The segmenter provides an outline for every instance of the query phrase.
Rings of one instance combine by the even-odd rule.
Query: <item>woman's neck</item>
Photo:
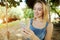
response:
[[[35,18],[36,22],[37,21],[43,22],[43,18],[42,17],[40,18]]]

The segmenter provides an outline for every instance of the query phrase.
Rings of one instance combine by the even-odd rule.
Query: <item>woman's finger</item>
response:
[[[31,35],[35,33],[31,30],[26,28],[25,30],[26,30],[30,33],[28,34],[32,34]]]
[[[25,32],[25,33],[30,35],[30,33],[27,29],[23,28],[22,31]]]
[[[24,36],[29,37],[32,35],[28,34],[28,32],[24,31],[22,32]]]

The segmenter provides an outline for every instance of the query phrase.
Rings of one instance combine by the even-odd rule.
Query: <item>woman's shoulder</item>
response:
[[[48,22],[48,26],[53,26],[53,23],[52,22]]]
[[[33,20],[33,18],[29,18],[31,19],[27,19],[27,25],[29,29],[30,27],[30,26]]]
[[[26,19],[24,20],[20,20],[20,23],[23,23],[28,24],[29,23],[31,19]]]
[[[31,19],[27,19],[26,22],[30,23],[33,19],[32,17]]]
[[[53,29],[53,23],[52,22],[48,22],[48,26],[47,29]]]
[[[31,21],[32,23],[32,19],[28,18],[24,20],[22,20],[20,21],[20,25],[26,25],[29,29],[30,25]]]
[[[19,23],[21,27],[23,26],[27,26],[28,27],[30,23],[30,19],[24,19],[26,20],[21,20],[20,23]]]

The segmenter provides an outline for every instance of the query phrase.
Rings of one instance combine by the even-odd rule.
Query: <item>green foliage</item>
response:
[[[34,14],[33,15],[33,10],[31,9],[25,9],[24,14],[24,18],[33,18]]]
[[[9,7],[12,7],[13,6],[15,7],[21,4],[19,3],[23,1],[21,0],[18,1],[18,2],[14,0],[7,0],[8,4],[9,2]],[[0,4],[1,6],[5,6],[5,0],[1,0]]]
[[[13,0],[8,0],[8,2],[10,5],[9,4],[10,7],[13,6],[15,7],[21,3],[19,2],[17,2]]]
[[[50,0],[50,3],[52,3],[52,6],[59,6],[60,2],[59,3],[60,0]]]
[[[60,14],[58,13],[60,13],[59,10],[60,9],[55,8],[60,5],[60,1],[58,0],[51,0],[49,1],[50,5],[50,9],[52,10],[49,10],[58,14],[60,17]]]

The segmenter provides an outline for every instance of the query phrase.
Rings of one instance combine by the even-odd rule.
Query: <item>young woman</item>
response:
[[[34,18],[29,21],[29,23],[28,28],[23,28],[22,31],[25,36],[26,38],[26,36],[31,38],[31,40],[51,40],[53,29],[53,25],[49,20],[48,15],[48,11],[47,4],[46,4],[42,1],[36,1],[33,8],[34,14]]]

